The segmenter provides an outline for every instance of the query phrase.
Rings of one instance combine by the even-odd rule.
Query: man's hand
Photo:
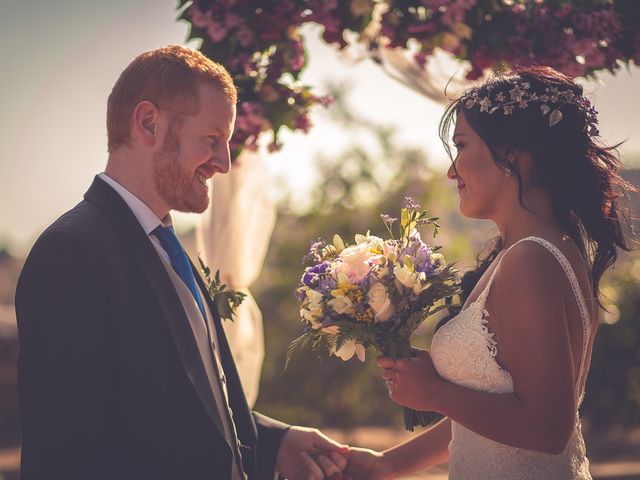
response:
[[[292,426],[284,436],[281,442],[276,461],[276,469],[279,474],[290,480],[321,480],[325,478],[342,478],[342,473],[347,463],[349,448],[336,442],[323,434],[319,430],[304,427]]]
[[[369,449],[351,447],[349,454],[349,462],[344,472],[346,478],[354,480],[390,480],[394,478],[389,465],[384,460],[383,454]]]

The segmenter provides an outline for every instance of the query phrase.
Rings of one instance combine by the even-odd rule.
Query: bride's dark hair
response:
[[[599,283],[603,273],[617,261],[617,248],[630,251],[625,236],[623,222],[631,228],[630,216],[627,208],[621,208],[620,202],[633,187],[619,176],[618,171],[622,166],[616,151],[617,145],[609,148],[596,142],[595,111],[591,111],[575,102],[560,104],[561,120],[550,127],[549,114],[541,111],[541,102],[532,100],[524,109],[515,104],[508,114],[500,108],[493,112],[485,108],[467,108],[466,101],[470,98],[511,98],[510,93],[516,85],[530,84],[527,91],[538,97],[546,95],[555,87],[561,92],[573,92],[576,98],[582,97],[583,88],[571,79],[548,66],[517,67],[508,73],[497,74],[487,81],[467,91],[448,106],[440,122],[439,133],[449,157],[453,160],[450,136],[457,115],[463,115],[471,127],[487,145],[496,164],[503,169],[509,168],[519,184],[519,202],[525,209],[522,180],[518,167],[508,162],[506,154],[512,151],[525,151],[531,153],[534,163],[533,181],[550,194],[555,216],[567,235],[575,242],[584,258],[589,261],[594,298],[599,299]],[[463,300],[467,298],[477,282],[502,247],[499,237],[479,255],[477,268],[466,273],[462,278]]]

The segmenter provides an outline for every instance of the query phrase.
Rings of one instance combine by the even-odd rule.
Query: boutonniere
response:
[[[237,291],[227,288],[226,284],[223,284],[220,279],[220,273],[218,269],[212,279],[211,277],[211,270],[203,261],[199,256],[198,258],[204,277],[209,295],[213,302],[217,314],[221,319],[234,321],[237,307],[244,301],[246,294],[242,292]]]

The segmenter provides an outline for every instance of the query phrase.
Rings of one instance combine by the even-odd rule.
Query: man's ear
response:
[[[137,104],[133,111],[132,134],[132,138],[140,141],[149,146],[153,145],[159,140],[160,121],[160,113],[158,108],[152,101],[144,100]]]

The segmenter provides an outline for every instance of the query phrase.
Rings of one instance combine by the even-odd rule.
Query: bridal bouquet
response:
[[[438,247],[429,245],[421,239],[418,226],[430,224],[434,227],[434,238],[438,231],[437,218],[429,218],[426,212],[408,198],[399,220],[386,215],[380,215],[392,238],[384,239],[368,234],[355,236],[355,244],[349,246],[336,234],[331,244],[318,239],[311,246],[307,259],[311,265],[306,267],[296,293],[301,304],[300,313],[306,331],[290,345],[287,361],[298,350],[310,344],[314,350],[335,355],[346,361],[355,355],[364,362],[366,348],[373,347],[383,354],[396,358],[410,358],[412,354],[409,336],[429,316],[447,307],[444,300],[458,292],[457,272],[446,262]],[[425,426],[433,420],[433,413],[417,412],[405,408],[404,419],[408,431],[418,424]]]

